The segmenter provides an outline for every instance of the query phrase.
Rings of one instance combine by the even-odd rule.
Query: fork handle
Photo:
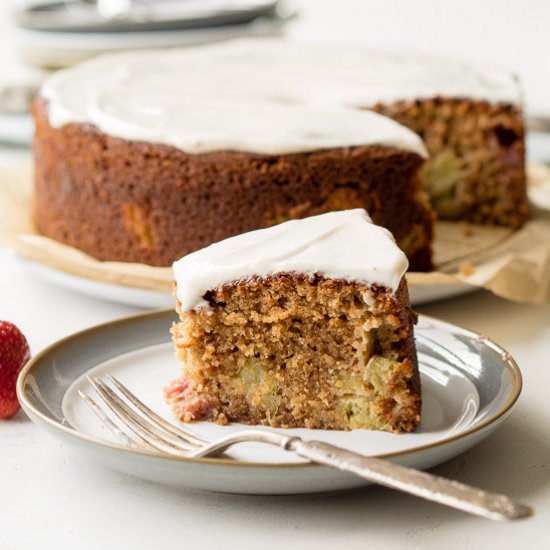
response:
[[[480,516],[497,520],[510,520],[524,518],[533,514],[532,508],[517,502],[504,495],[489,492],[432,474],[372,457],[367,457],[320,441],[306,441],[293,437],[286,445],[287,450],[292,450],[298,455],[311,461],[336,468],[343,471],[352,473],[375,483]]]

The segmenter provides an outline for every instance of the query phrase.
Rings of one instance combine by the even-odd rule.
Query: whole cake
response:
[[[374,221],[390,229],[416,270],[430,270],[433,214],[423,195],[417,175],[426,153],[419,136],[383,115],[336,106],[316,107],[266,100],[222,100],[210,97],[186,99],[163,87],[157,94],[136,95],[131,91],[101,101],[96,97],[92,124],[84,121],[70,122],[59,114],[60,98],[36,102],[34,110],[36,124],[34,217],[40,233],[78,248],[99,259],[142,262],[165,267],[183,255],[230,236],[296,218],[329,211],[358,207],[368,208]],[[68,108],[72,102],[88,104],[75,93],[67,94]],[[84,65],[73,71],[88,72]],[[58,89],[54,82],[49,84],[49,90]]]
[[[185,254],[229,236],[288,220],[334,210],[361,207],[369,211],[374,221],[389,228],[408,256],[412,270],[431,269],[432,215],[418,188],[420,180],[440,218],[520,227],[528,216],[525,183],[524,138],[520,91],[516,80],[506,72],[431,56],[373,51],[360,47],[296,43],[278,39],[246,39],[193,48],[108,55],[55,74],[44,84],[35,106],[35,197],[34,216],[38,230],[47,236],[76,247],[101,260],[137,261],[164,267]],[[402,127],[376,117],[366,109],[376,110],[410,128],[424,139],[431,157],[422,165],[425,150],[419,140]]]
[[[199,95],[205,91],[221,90],[226,97],[261,97],[318,105],[337,104],[360,109],[372,109],[388,116],[410,128],[423,138],[431,156],[420,174],[440,218],[519,228],[528,217],[525,168],[525,133],[522,112],[522,95],[516,77],[496,67],[465,62],[427,54],[373,50],[358,46],[306,43],[277,39],[244,39],[227,44],[203,46],[174,61],[185,78],[181,88],[187,95]]]
[[[413,331],[416,316],[409,307],[405,273],[408,261],[387,230],[373,224],[364,210],[356,209],[319,215],[232,237],[186,256],[174,263],[175,295],[181,321],[173,326],[172,333],[182,365],[182,376],[167,387],[166,398],[182,421],[209,420],[224,423],[231,421],[272,426],[335,429],[365,428],[401,432],[414,430],[419,423],[421,404],[420,385]]]

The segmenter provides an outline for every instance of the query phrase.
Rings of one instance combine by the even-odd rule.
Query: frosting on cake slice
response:
[[[181,321],[171,328],[182,370],[181,375],[166,388],[165,394],[177,417],[184,421],[209,420],[224,424],[229,421],[292,428],[352,429],[361,428],[401,432],[414,430],[419,423],[421,406],[420,383],[413,333],[416,316],[409,307],[406,282],[403,276],[408,262],[387,231],[372,224],[364,210],[352,210],[321,215],[234,237],[187,256],[174,264],[177,306]]]
[[[368,285],[376,284],[396,291],[408,266],[407,258],[399,248],[389,230],[373,224],[367,213],[362,208],[328,213],[299,220],[293,220],[271,227],[235,236],[188,255],[173,264],[174,277],[177,284],[177,297],[183,310],[207,305],[204,296],[207,291],[225,284],[254,276],[263,277],[283,272],[323,275],[328,278],[352,281]]]

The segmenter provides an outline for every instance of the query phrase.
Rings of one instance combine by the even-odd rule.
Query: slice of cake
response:
[[[406,280],[407,259],[386,229],[374,225],[364,210],[357,209],[319,215],[232,237],[189,255],[174,263],[175,291],[180,322],[173,325],[172,332],[183,374],[166,389],[166,398],[182,421],[209,420],[224,423],[231,421],[280,427],[299,427],[333,429],[365,428],[398,432],[413,431],[419,423],[421,406],[420,385],[413,331],[416,316],[409,306]]]

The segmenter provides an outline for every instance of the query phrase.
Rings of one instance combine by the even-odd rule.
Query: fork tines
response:
[[[121,441],[128,446],[153,448],[174,455],[186,456],[191,452],[202,446],[207,442],[184,428],[177,428],[161,417],[142,402],[125,386],[113,376],[107,375],[105,379],[87,377],[88,381],[96,393],[102,406],[89,395],[80,390],[79,394],[106,427]]]

